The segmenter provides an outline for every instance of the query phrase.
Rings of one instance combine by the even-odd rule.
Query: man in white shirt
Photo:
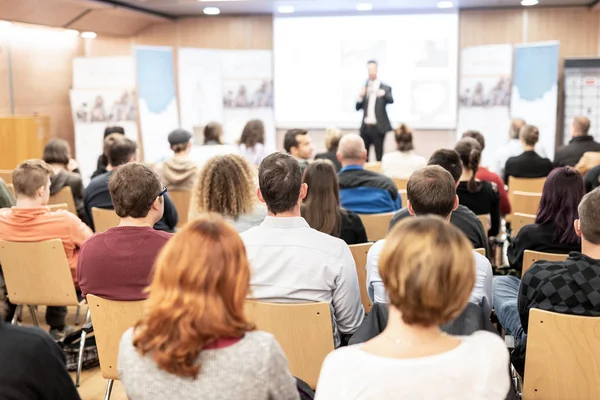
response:
[[[505,168],[506,162],[509,158],[518,156],[523,153],[523,148],[520,139],[520,129],[526,125],[526,121],[522,119],[512,119],[509,131],[509,141],[497,150],[496,155],[496,163],[494,167],[496,173],[501,177],[503,177],[505,173]],[[539,142],[535,147],[535,151],[541,158],[546,158],[546,154],[542,145]],[[508,180],[504,183],[508,184]]]
[[[281,303],[326,302],[331,303],[335,346],[339,347],[343,335],[350,335],[356,331],[364,318],[364,311],[361,302],[355,263],[349,248],[344,241],[312,229],[301,216],[300,209],[303,200],[306,196],[308,187],[303,183],[299,164],[292,156],[281,153],[273,153],[263,160],[259,169],[259,187],[257,194],[261,202],[267,203],[268,215],[260,226],[252,228],[241,234],[252,269],[251,288],[251,298],[262,301]]]
[[[412,174],[407,185],[407,199],[409,214],[418,216],[432,214],[446,218],[449,222],[451,214],[459,205],[454,178],[448,171],[438,166],[430,165]],[[476,282],[469,299],[470,302],[481,306],[487,318],[491,315],[492,307],[493,277],[491,265],[487,258],[474,251],[473,252],[476,264]],[[378,263],[380,253],[386,240],[380,240],[370,248],[367,258],[367,290],[372,302],[388,303],[388,299],[383,283],[379,274]]]

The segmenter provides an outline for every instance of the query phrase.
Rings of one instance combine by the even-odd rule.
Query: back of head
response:
[[[395,140],[397,144],[397,150],[401,152],[406,152],[410,151],[414,149],[413,140],[413,131],[407,127],[403,122],[395,131]]]
[[[573,121],[574,135],[577,136],[587,136],[591,125],[591,122],[589,118],[582,116],[578,116],[580,117],[575,117]]]
[[[172,237],[162,249],[155,263],[154,277],[149,289],[146,315],[137,323],[133,344],[142,355],[148,354],[160,369],[180,377],[196,377],[202,367],[197,361],[199,353],[209,344],[220,338],[240,338],[253,328],[244,316],[244,305],[249,291],[250,269],[243,242],[233,227],[218,216],[208,215],[189,223]]]
[[[192,137],[191,133],[183,129],[175,129],[168,135],[168,139],[170,146],[171,150],[176,154],[182,153],[187,150]]]
[[[462,138],[470,138],[475,139],[478,143],[482,152],[485,148],[485,140],[484,136],[478,131],[470,130],[463,133]]]
[[[44,148],[43,155],[43,159],[46,163],[51,164],[60,164],[65,166],[69,163],[70,159],[70,147],[67,141],[62,139],[56,138],[48,141]]]
[[[332,162],[328,160],[316,160],[308,166],[304,172],[303,181],[308,187],[307,195],[303,202],[302,209],[302,215],[311,227],[321,232],[335,236],[339,236],[341,228],[341,220],[339,191],[339,187],[337,175],[335,168]]]
[[[337,151],[342,135],[342,131],[338,128],[333,128],[331,127],[326,129],[325,134],[325,145],[328,151]]]
[[[214,157],[207,162],[200,172],[195,185],[196,197],[196,210],[201,213],[217,213],[224,216],[235,218],[251,212],[255,202],[255,189],[250,166],[244,157],[237,155],[230,154]]]
[[[578,207],[584,194],[584,184],[582,176],[574,169],[570,167],[561,167],[553,170],[549,175],[545,181],[536,220],[537,224],[553,223],[554,227],[554,235],[553,239],[556,243],[567,244],[578,243],[579,239],[573,227],[573,221],[578,218]]]
[[[387,291],[391,305],[400,311],[403,321],[408,325],[439,326],[451,320],[461,313],[466,306],[475,281],[475,264],[471,244],[460,230],[440,217],[434,216],[424,216],[404,219],[394,227],[388,235],[379,260],[379,268],[382,280]]]
[[[441,149],[434,152],[428,161],[428,165],[437,165],[441,167],[450,173],[453,178],[455,183],[459,181],[462,174],[462,163],[459,154],[455,150],[451,149]]]
[[[410,177],[407,184],[407,197],[411,208],[415,215],[423,215],[430,214],[437,215],[444,218],[448,217],[453,210],[456,202],[456,188],[454,179],[451,174],[440,166],[432,165],[423,168],[413,173]]]
[[[275,215],[293,210],[298,203],[300,196],[300,191],[302,184],[302,175],[300,167],[297,161],[289,155],[277,152],[266,157],[261,163],[259,167],[259,185],[262,197],[266,204],[269,211]]]
[[[126,137],[116,137],[114,141],[110,145],[108,151],[108,161],[111,166],[115,167],[123,165],[129,162],[136,155],[137,149],[137,144],[132,140]]]
[[[221,124],[214,122],[212,122],[207,124],[204,128],[204,143],[212,142],[216,142],[222,144],[221,140],[223,129]]]
[[[160,179],[156,172],[150,168],[140,163],[133,162],[124,165],[112,173],[110,178],[108,187],[114,207],[115,212],[119,217],[124,218],[128,217],[135,218],[145,218],[151,209],[152,205],[163,189]]]
[[[594,245],[600,246],[600,188],[596,188],[584,196],[579,206],[578,212],[579,214],[579,229],[581,232],[583,240],[584,240]]]
[[[359,135],[355,134],[346,134],[341,138],[337,152],[342,163],[342,164],[355,163],[360,164],[366,162],[366,148],[363,139]]]
[[[119,126],[109,126],[105,128],[104,134],[104,138],[105,138],[112,134],[117,133],[115,134],[125,135],[125,131],[123,127]]]
[[[532,125],[524,125],[521,129],[519,134],[522,141],[528,146],[534,146],[539,140],[539,131],[537,127]]]
[[[16,167],[12,175],[14,189],[17,198],[22,197],[31,198],[35,198],[38,190],[48,185],[48,178],[53,175],[53,170],[47,163],[39,159],[31,159],[23,162]]]
[[[240,139],[240,144],[244,144],[248,148],[252,148],[258,143],[264,144],[265,128],[262,120],[255,119],[247,122],[243,129]]]
[[[305,135],[309,132],[304,129],[290,129],[285,133],[283,146],[286,153],[291,154],[292,147],[298,147],[299,144],[297,140],[297,135]]]
[[[468,170],[472,172],[472,176],[467,185],[467,189],[472,193],[477,192],[481,189],[481,183],[476,181],[476,176],[481,158],[481,148],[479,144],[475,139],[467,137],[459,140],[455,146],[455,150],[459,155],[463,166],[463,170]]]
[[[519,139],[519,133],[521,128],[525,125],[526,125],[526,121],[522,119],[513,119],[509,128],[509,137],[512,139]]]

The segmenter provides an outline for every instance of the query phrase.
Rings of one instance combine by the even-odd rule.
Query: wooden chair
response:
[[[372,303],[368,295],[367,288],[367,273],[366,269],[367,255],[373,243],[365,243],[363,244],[349,245],[350,250],[355,261],[359,284],[361,299],[364,309],[367,314],[372,309]]]
[[[91,318],[93,322],[94,331],[97,347],[101,373],[103,377],[108,380],[105,397],[105,400],[109,400],[115,378],[119,379],[117,368],[117,363],[120,340],[124,332],[131,327],[143,316],[144,310],[145,300],[139,301],[116,301],[108,300],[89,294],[86,296],[88,304]]]
[[[120,218],[116,214],[114,210],[106,209],[102,209],[94,207],[91,209],[92,213],[92,217],[96,233],[104,232],[110,228],[118,226],[120,222]]]
[[[0,178],[4,180],[4,182],[8,184],[12,184],[12,178],[13,170],[0,170]]]
[[[73,196],[71,188],[68,186],[64,186],[60,191],[53,195],[51,195],[48,204],[51,205],[59,204],[63,204],[63,203],[67,205],[67,210],[77,216],[77,213]]]
[[[474,249],[474,251],[480,254],[485,257],[486,257],[486,252],[484,248],[478,248]]]
[[[513,214],[517,213],[533,215],[537,215],[538,209],[542,194],[540,193],[529,192],[515,191],[512,195],[511,206]]]
[[[368,162],[364,164],[364,169],[375,172],[380,173],[381,173],[382,169],[381,168],[381,162]]]
[[[490,215],[486,214],[482,215],[477,215],[478,218],[481,222],[483,226],[484,231],[487,237],[490,227],[491,223],[490,219]]]
[[[401,204],[402,208],[408,207],[407,206],[407,191],[405,190],[399,190],[399,193],[401,197]]]
[[[547,400],[560,400],[567,399],[571,400],[600,399],[600,385],[598,381],[600,372],[600,318],[569,315],[539,310],[534,308],[530,310],[527,343],[527,355],[525,363],[525,375],[523,395],[524,400],[542,399]]]
[[[509,197],[513,192],[517,191],[535,193],[542,193],[546,178],[517,178],[510,176],[508,183]]]
[[[526,225],[535,224],[536,215],[525,214],[521,213],[514,213],[511,224],[512,233],[512,237],[516,237],[520,230]]]
[[[290,371],[292,375],[303,380],[315,389],[322,364],[327,354],[334,350],[332,321],[329,303],[323,302],[317,303],[285,304],[267,303],[247,300],[245,310],[247,317],[256,325],[257,329],[271,333],[281,346],[287,358]]]
[[[408,179],[398,178],[393,178],[393,180],[396,185],[398,190],[402,190],[406,191],[407,187]]]
[[[167,192],[173,202],[178,214],[178,222],[177,227],[182,227],[187,223],[188,219],[188,213],[190,204],[191,196],[192,191],[179,191],[174,190]]]
[[[532,264],[538,261],[544,261],[563,262],[567,259],[568,255],[567,254],[549,253],[540,252],[529,250],[525,250],[523,258],[522,272],[521,275],[522,277],[528,269],[532,266]]]
[[[68,205],[65,203],[62,203],[58,204],[49,204],[48,207],[52,212],[60,210],[70,211],[68,209]]]
[[[382,239],[387,235],[390,221],[396,212],[388,212],[390,213],[372,214],[359,214],[365,228],[367,235],[368,240],[373,242]]]

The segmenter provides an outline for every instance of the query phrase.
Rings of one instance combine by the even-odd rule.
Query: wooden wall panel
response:
[[[4,28],[0,27],[0,116],[10,114],[10,91],[9,87],[8,48],[8,36],[2,33]]]
[[[86,46],[86,56],[98,57],[109,56],[118,56],[131,55],[132,51],[133,39],[129,37],[110,37],[102,35],[93,40],[89,40]]]
[[[272,49],[272,43],[273,29],[272,16],[248,16],[244,17],[190,18],[179,20],[179,47],[196,47],[222,49]]]
[[[176,47],[178,42],[178,22],[167,22],[165,23],[156,24],[144,30],[134,37],[134,44],[138,45],[171,46]]]
[[[459,35],[459,44],[460,48],[472,46],[511,43],[513,44],[522,42],[523,32],[522,11],[520,10],[491,10],[487,11],[479,10],[465,10],[460,12]]]

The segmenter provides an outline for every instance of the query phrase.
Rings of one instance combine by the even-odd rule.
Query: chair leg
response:
[[[78,362],[76,374],[76,387],[79,387],[80,379],[83,363],[83,357],[87,333],[86,329],[83,329],[81,334],[79,354],[78,357]],[[88,309],[86,317],[86,324],[91,322],[90,310]]]
[[[39,327],[38,321],[37,319],[36,310],[35,306],[31,305],[28,305],[29,310],[32,317],[33,322],[36,327]]]
[[[80,306],[78,305],[76,309],[74,320],[74,324],[77,325],[79,325],[80,310]]]
[[[19,317],[21,313],[22,307],[22,305],[17,305],[12,319],[11,324],[16,325],[18,322]]]
[[[109,379],[107,384],[106,391],[105,395],[104,400],[109,400],[112,390],[114,381],[113,379]]]

